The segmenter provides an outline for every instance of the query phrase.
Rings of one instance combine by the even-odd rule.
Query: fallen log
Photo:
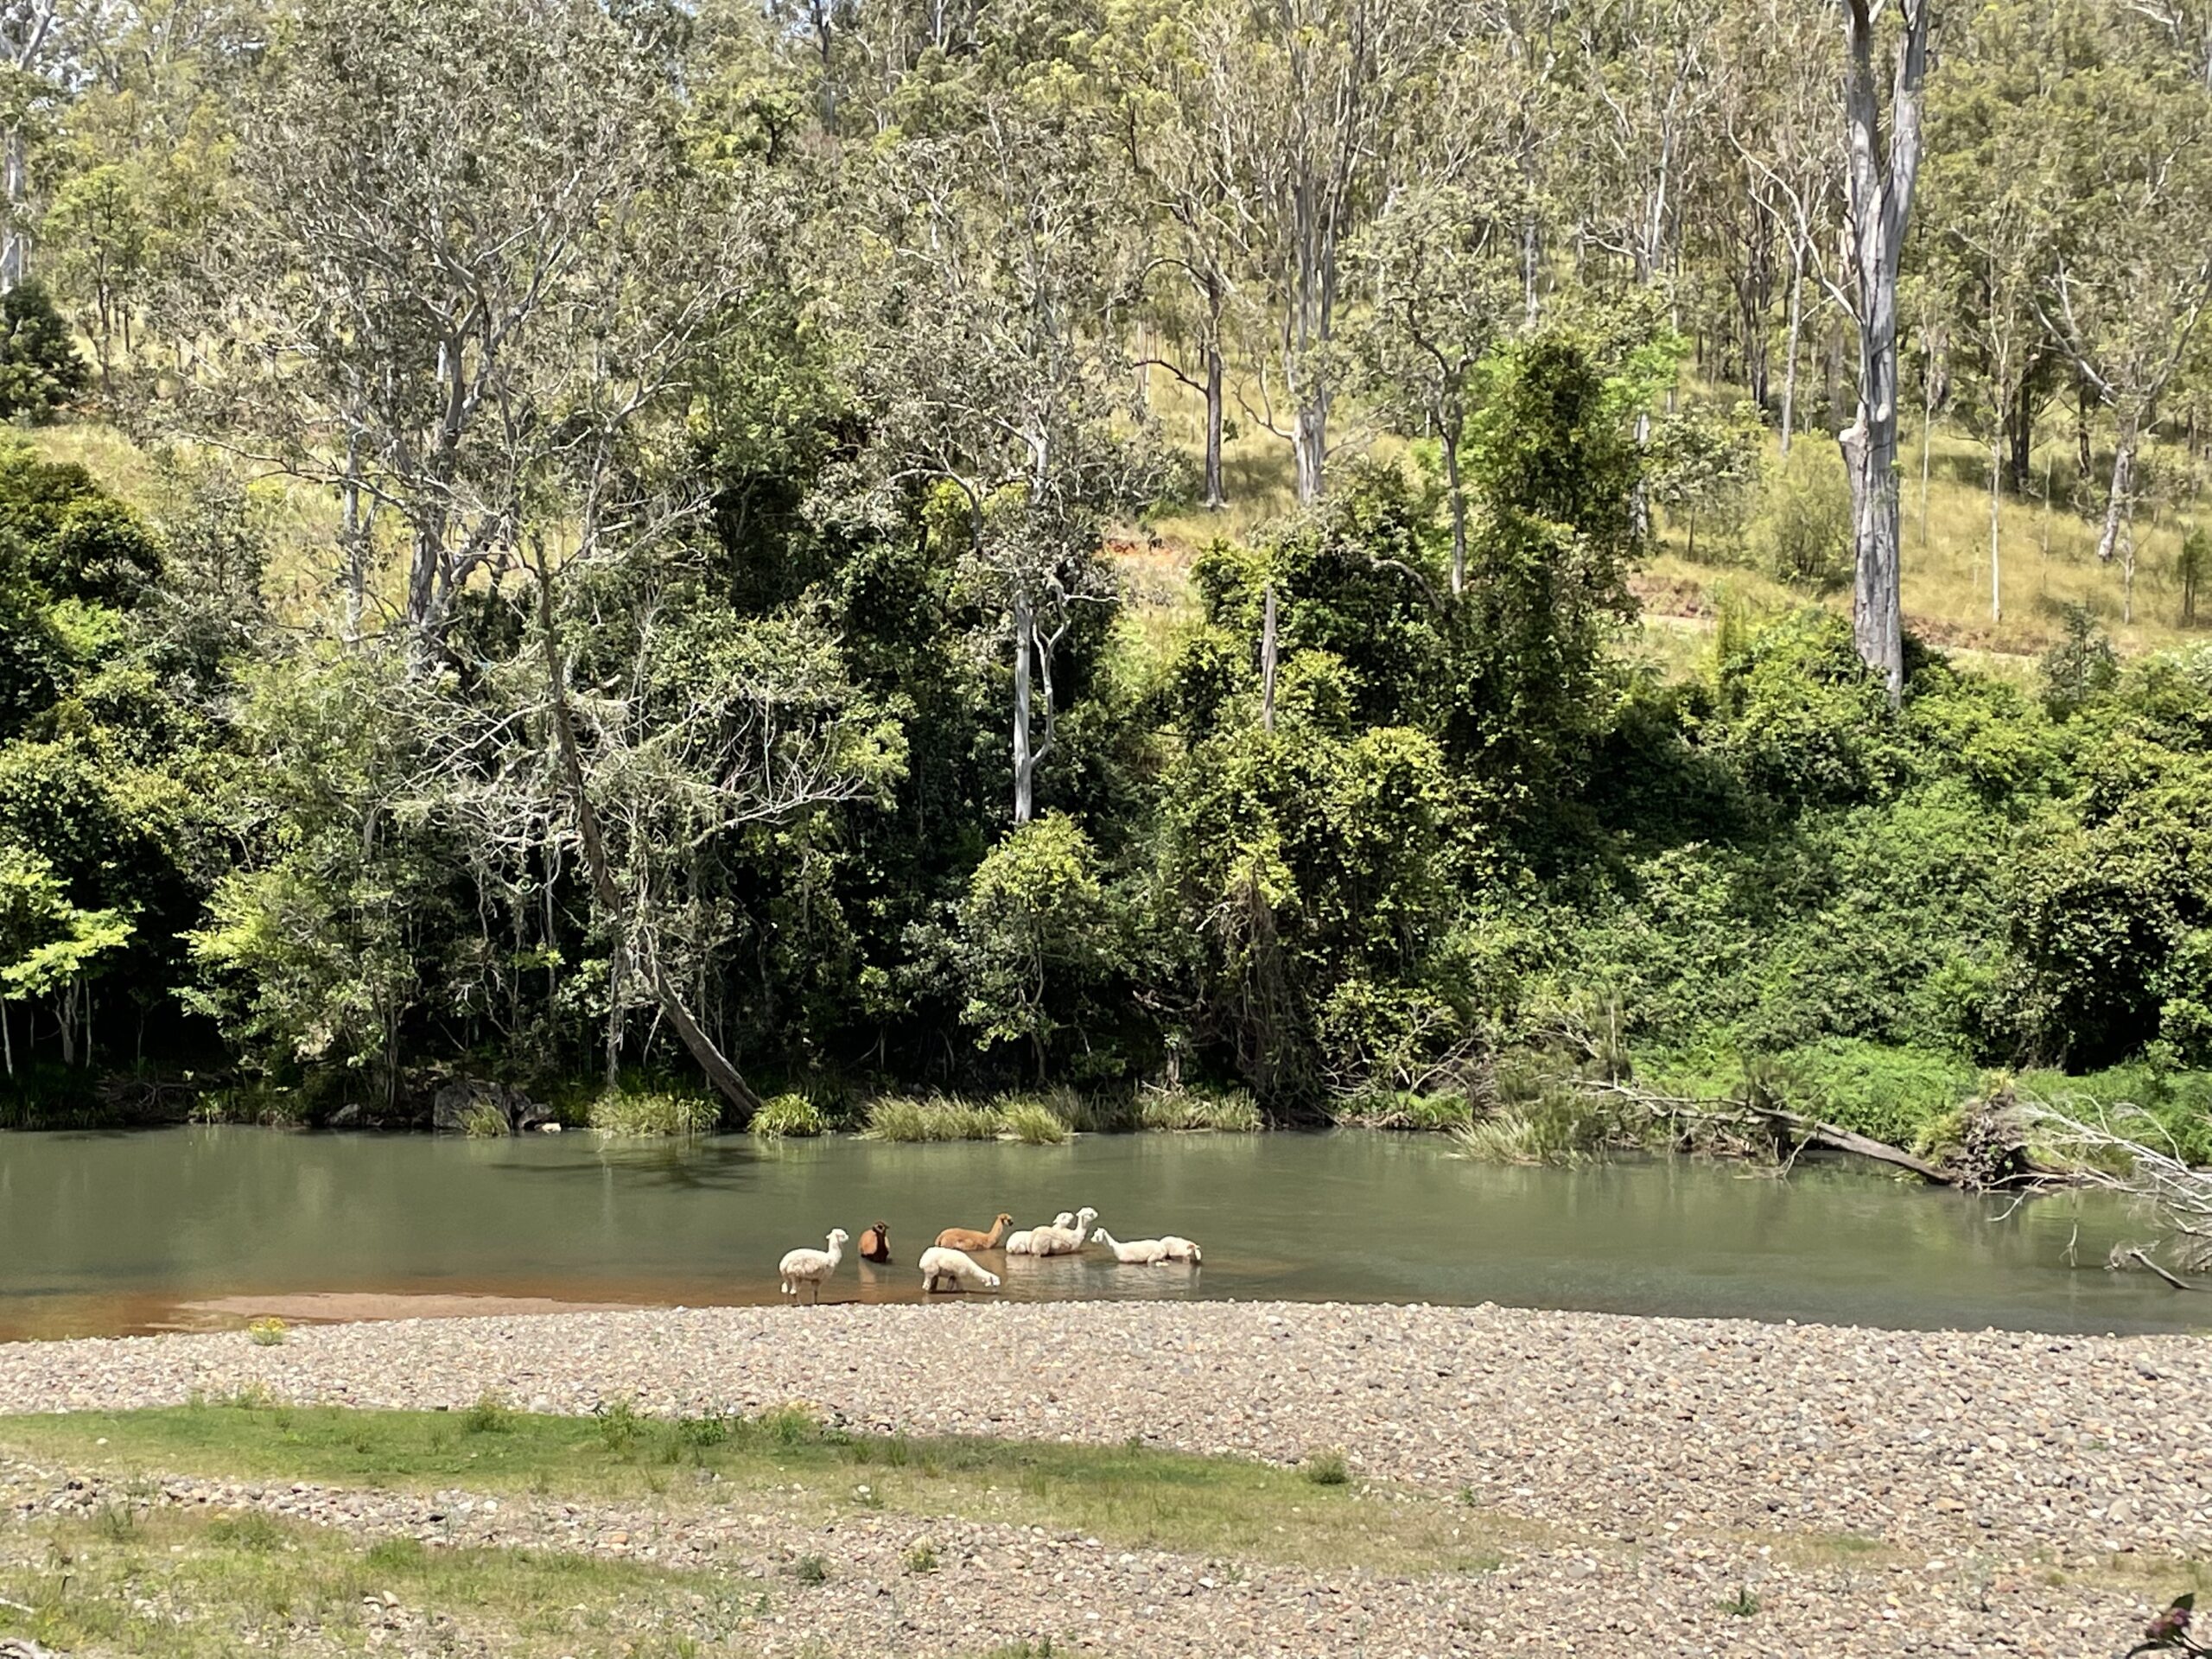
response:
[[[1761,1116],[1789,1128],[1812,1143],[1872,1160],[1909,1171],[1933,1184],[1949,1185],[1957,1184],[1955,1175],[1895,1147],[1865,1135],[1775,1107],[1755,1108]]]

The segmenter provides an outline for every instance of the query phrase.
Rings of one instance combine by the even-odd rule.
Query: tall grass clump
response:
[[[1254,1096],[1243,1090],[1203,1090],[1187,1088],[1146,1092],[1138,1107],[1138,1127],[1148,1130],[1252,1133],[1264,1127]]]
[[[794,1092],[779,1095],[766,1101],[753,1116],[750,1125],[753,1135],[765,1138],[819,1136],[828,1130],[826,1116],[814,1103],[805,1096]]]
[[[1005,1134],[1027,1145],[1057,1145],[1068,1140],[1071,1132],[1069,1123],[1043,1100],[1020,1096],[1003,1104],[997,1112]]]
[[[1641,1145],[1638,1138],[1629,1135],[1611,1103],[1581,1096],[1567,1089],[1550,1090],[1535,1101],[1505,1107],[1451,1132],[1463,1152],[1471,1158],[1484,1162],[1527,1165],[1564,1165],[1587,1161],[1618,1147]]]
[[[590,1128],[601,1133],[620,1135],[681,1136],[711,1133],[721,1120],[721,1103],[709,1097],[664,1091],[619,1090],[602,1094],[591,1105],[588,1118]]]
[[[1472,1126],[1472,1106],[1465,1093],[1451,1090],[1426,1095],[1399,1090],[1374,1090],[1357,1096],[1348,1104],[1347,1120],[1374,1129],[1419,1132],[1446,1132]]]
[[[1001,1116],[995,1109],[955,1096],[921,1097],[887,1095],[869,1103],[864,1137],[879,1141],[912,1142],[996,1139],[1001,1129]]]

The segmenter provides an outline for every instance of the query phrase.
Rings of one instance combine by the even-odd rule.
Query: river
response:
[[[918,1291],[912,1260],[943,1226],[985,1227],[1001,1207],[1027,1224],[1089,1204],[1121,1237],[1180,1232],[1205,1247],[1204,1269],[1120,1268],[1107,1255],[1008,1264],[1003,1294],[1028,1298],[1145,1296],[1472,1303],[1882,1325],[2127,1332],[2201,1329],[2212,1313],[2146,1276],[2101,1270],[2115,1240],[2149,1237],[2148,1225],[2106,1195],[2064,1193],[2008,1210],[2009,1199],[1931,1191],[1842,1163],[1802,1166],[1785,1180],[1727,1164],[1667,1161],[1562,1168],[1506,1168],[1466,1160],[1444,1139],[1367,1134],[1085,1136],[1063,1146],[880,1144],[846,1139],[765,1144],[741,1136],[658,1143],[573,1134],[499,1141],[194,1128],[107,1134],[0,1134],[0,1339],[131,1332],[238,1322],[257,1311],[302,1317],[465,1310],[469,1297],[695,1306],[775,1299],[775,1262],[784,1249],[888,1220],[897,1268],[844,1264],[824,1300],[906,1300]]]

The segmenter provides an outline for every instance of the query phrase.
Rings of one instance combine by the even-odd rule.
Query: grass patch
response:
[[[1193,1089],[1147,1091],[1138,1103],[1138,1126],[1148,1130],[1250,1133],[1259,1131],[1264,1125],[1255,1099],[1248,1091],[1238,1090],[1210,1090]]]
[[[849,1512],[850,1495],[862,1480],[887,1512],[1039,1525],[1097,1536],[1116,1547],[1316,1566],[1388,1565],[1395,1571],[1473,1570],[1494,1564],[1505,1544],[1541,1531],[1492,1512],[1369,1489],[1318,1483],[1306,1471],[1231,1458],[1203,1458],[1145,1447],[855,1435],[824,1427],[804,1409],[684,1421],[645,1417],[620,1404],[584,1418],[505,1412],[499,1433],[468,1432],[456,1414],[207,1405],[156,1410],[0,1419],[0,1452],[124,1478],[153,1473],[391,1489],[634,1498],[644,1491],[659,1508],[733,1499],[793,1509],[810,1520]]]
[[[819,1108],[804,1095],[786,1092],[765,1101],[751,1120],[750,1129],[754,1135],[765,1138],[801,1138],[819,1136],[826,1132],[829,1123]]]
[[[593,1102],[588,1113],[589,1127],[602,1133],[622,1135],[678,1136],[707,1134],[718,1128],[721,1117],[721,1103],[704,1096],[664,1091],[619,1091],[603,1094]]]
[[[143,1659],[230,1659],[243,1651],[351,1651],[389,1642],[389,1650],[488,1651],[533,1659],[585,1652],[676,1653],[744,1638],[752,1616],[736,1586],[720,1574],[663,1569],[569,1554],[506,1548],[428,1548],[409,1538],[364,1544],[337,1532],[253,1513],[213,1517],[154,1510],[119,1537],[95,1521],[53,1523],[24,1533],[19,1559],[0,1559],[0,1635],[23,1635],[57,1653],[119,1652]]]
[[[1001,1129],[1001,1116],[995,1109],[956,1096],[890,1096],[878,1097],[868,1104],[865,1137],[885,1141],[914,1142],[996,1139]]]

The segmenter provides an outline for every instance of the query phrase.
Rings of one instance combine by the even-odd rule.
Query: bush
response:
[[[462,1427],[469,1433],[501,1433],[510,1432],[514,1425],[515,1414],[497,1394],[486,1390],[462,1415]]]
[[[492,1103],[480,1101],[467,1108],[461,1119],[462,1132],[469,1138],[502,1138],[510,1132],[511,1126],[505,1113]]]
[[[1138,1107],[1137,1119],[1141,1128],[1149,1130],[1255,1133],[1264,1126],[1254,1096],[1244,1090],[1202,1090],[1191,1088],[1146,1092]]]
[[[798,1557],[791,1570],[791,1576],[803,1585],[819,1586],[827,1582],[830,1576],[829,1565],[825,1558],[818,1554],[810,1554]]]
[[[1793,446],[1790,457],[1771,480],[1751,529],[1751,540],[1761,564],[1780,582],[1821,593],[1842,586],[1851,572],[1851,509],[1848,481],[1834,446],[1808,442]]]
[[[819,1136],[829,1128],[824,1116],[810,1099],[798,1093],[785,1093],[766,1100],[754,1115],[750,1126],[752,1134],[765,1138]]]
[[[1003,1125],[998,1111],[955,1096],[917,1097],[886,1096],[869,1103],[864,1138],[889,1141],[912,1142],[996,1139]]]
[[[74,345],[71,330],[39,283],[25,282],[0,298],[0,418],[45,417],[83,392],[90,380],[87,367]]]
[[[607,1135],[673,1136],[709,1134],[719,1126],[722,1109],[719,1101],[703,1096],[663,1092],[617,1091],[603,1094],[591,1105],[588,1119],[591,1128]]]
[[[288,1328],[283,1319],[271,1316],[251,1320],[246,1328],[251,1342],[255,1345],[271,1346],[283,1344],[286,1339]]]
[[[1921,1144],[1974,1088],[1977,1079],[1973,1067],[1954,1056],[1915,1050],[1890,1048],[1856,1039],[1834,1039],[1775,1056],[1771,1074],[1773,1089],[1792,1109],[1897,1147],[1909,1148]]]

